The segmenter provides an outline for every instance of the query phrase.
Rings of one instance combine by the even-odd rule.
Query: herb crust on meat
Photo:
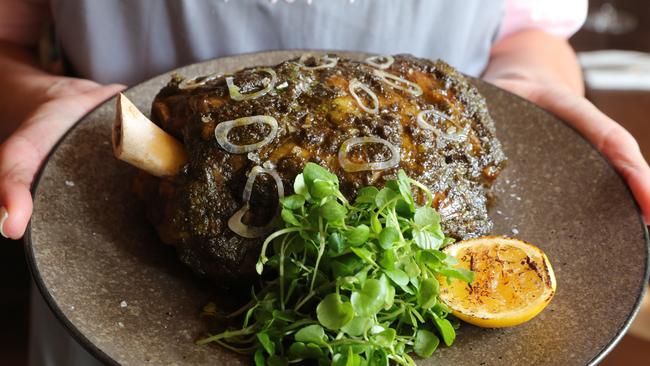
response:
[[[318,163],[339,177],[342,192],[351,200],[359,188],[370,185],[381,187],[401,169],[435,193],[434,207],[441,213],[444,234],[459,239],[481,236],[493,227],[487,211],[489,187],[504,166],[505,159],[484,99],[465,77],[442,61],[430,61],[407,55],[388,57],[392,62],[383,70],[375,64],[353,61],[329,55],[323,59],[313,57],[290,60],[269,68],[248,68],[232,74],[187,80],[177,75],[157,95],[152,106],[152,121],[183,142],[188,152],[188,162],[178,176],[160,179],[139,174],[135,189],[148,204],[150,217],[163,241],[176,247],[181,260],[196,272],[216,281],[244,281],[252,277],[263,237],[246,238],[232,230],[229,220],[247,204],[240,224],[250,227],[263,227],[278,215],[278,184],[271,174],[257,174],[250,189],[248,202],[244,202],[246,184],[254,167],[278,174],[285,195],[293,193],[293,181],[308,161]],[[228,129],[221,138],[235,146],[260,144],[253,151],[229,153],[214,135],[219,124],[251,116],[271,116],[278,124],[251,123]],[[351,145],[340,155],[345,141],[362,141]],[[358,167],[373,169],[355,171],[342,162]],[[413,193],[422,204],[422,193],[417,191]],[[274,137],[263,145],[258,143],[270,136]]]

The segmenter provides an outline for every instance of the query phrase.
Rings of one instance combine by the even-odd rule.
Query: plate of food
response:
[[[526,101],[482,81],[464,76],[445,63],[405,55],[375,56],[345,52],[275,51],[222,58],[184,67],[135,86],[90,112],[63,137],[44,164],[35,186],[34,213],[26,237],[28,258],[36,283],[51,309],[74,337],[96,357],[109,364],[245,365],[328,364],[341,365],[518,364],[595,365],[620,340],[636,313],[648,279],[648,235],[638,209],[626,185],[597,150],[563,122]]]

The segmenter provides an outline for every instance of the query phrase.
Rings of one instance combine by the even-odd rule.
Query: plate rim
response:
[[[585,366],[594,366],[601,362],[618,344],[626,333],[639,311],[642,300],[648,289],[650,278],[650,238],[648,227],[645,223],[639,206],[630,188],[621,175],[599,149],[574,128],[563,120],[525,98],[510,92],[482,79],[462,74],[470,80],[472,85],[483,84],[507,94],[546,114],[559,121],[581,139],[589,144],[605,161],[609,169],[613,171],[625,187],[625,191],[632,201],[644,234],[646,260],[643,279],[639,293],[632,310],[625,321],[613,337]],[[77,343],[104,364],[111,365],[121,365],[98,347],[83,334],[65,315],[46,287],[37,265],[32,240],[32,218],[30,218],[23,239],[27,263],[32,279],[48,307],[52,311],[56,318]],[[173,73],[185,68],[217,60],[236,59],[247,56],[270,54],[298,52],[323,52],[341,54],[367,54],[369,53],[346,50],[297,49],[284,49],[280,50],[269,50],[236,54],[208,59],[180,66],[158,74],[122,90],[118,93],[124,93],[140,86],[161,75]],[[35,202],[45,167],[50,163],[54,154],[66,138],[91,114],[116,97],[114,95],[105,99],[75,122],[58,140],[49,152],[41,164],[37,173],[34,178],[30,191]]]

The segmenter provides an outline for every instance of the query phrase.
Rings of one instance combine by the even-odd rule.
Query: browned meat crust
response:
[[[139,191],[149,204],[151,217],[163,241],[175,245],[181,259],[198,273],[218,281],[244,279],[252,273],[262,239],[246,239],[232,232],[227,224],[229,218],[242,207],[242,192],[249,172],[256,165],[274,167],[282,179],[285,192],[290,195],[294,178],[308,161],[316,162],[339,175],[342,191],[351,199],[358,188],[368,185],[381,186],[401,168],[436,193],[435,205],[442,215],[446,234],[460,239],[486,234],[492,225],[487,213],[487,190],[503,166],[505,160],[484,100],[466,78],[442,61],[434,62],[400,54],[386,71],[418,84],[424,92],[419,97],[389,85],[377,75],[373,66],[341,58],[333,68],[307,69],[296,60],[287,61],[272,68],[278,76],[272,91],[256,99],[237,101],[231,99],[224,75],[197,87],[181,90],[182,79],[176,76],[160,92],[153,103],[152,114],[154,122],[183,141],[189,153],[189,162],[180,175],[172,179],[160,180],[140,179]],[[273,116],[279,127],[275,138],[257,151],[240,154],[227,153],[216,141],[214,131],[218,123],[255,115]],[[398,166],[384,170],[347,172],[340,166],[337,156],[342,143],[350,137],[372,136],[384,139],[400,149],[401,158]],[[243,222],[260,227],[274,215],[277,199],[275,183],[269,175],[261,174],[255,181],[250,203],[251,209]],[[255,92],[268,84],[268,73],[253,68],[237,72],[232,76],[241,93]],[[349,150],[349,158],[357,163],[390,160],[392,151],[380,144],[365,144]],[[365,84],[376,94],[379,102],[379,113],[365,112],[349,92],[349,84],[354,78]],[[263,139],[269,132],[270,126],[258,123],[233,129],[227,136],[235,144],[249,144]],[[417,121],[418,112],[433,109],[443,113],[428,120],[438,131],[422,128]],[[371,99],[362,91],[358,93],[363,104],[372,105]]]

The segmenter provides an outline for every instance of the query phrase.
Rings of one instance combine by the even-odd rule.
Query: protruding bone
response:
[[[138,110],[129,99],[120,93],[117,97],[116,108],[116,115],[113,127],[112,137],[114,154],[117,158],[158,177],[171,176],[176,175],[187,161],[187,153],[183,144],[152,122]]]

